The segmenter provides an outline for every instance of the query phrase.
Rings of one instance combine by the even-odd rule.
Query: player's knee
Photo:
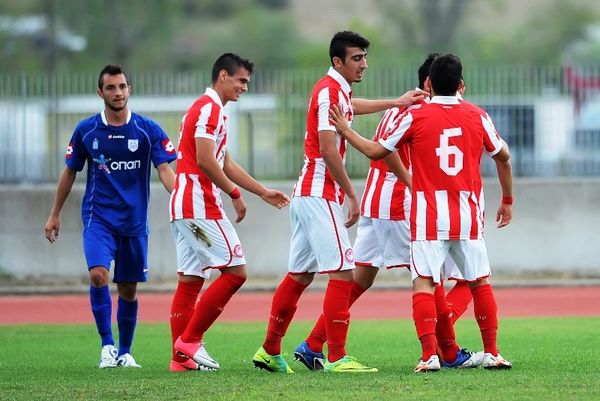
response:
[[[108,270],[103,267],[94,267],[89,270],[90,282],[93,287],[102,287],[108,285],[109,277]]]

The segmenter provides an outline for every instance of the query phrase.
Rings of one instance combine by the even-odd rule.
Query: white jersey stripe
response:
[[[472,220],[471,207],[469,203],[471,192],[467,191],[460,191],[459,197],[460,201],[460,234],[461,238],[465,238],[469,237],[472,225]]]
[[[376,183],[379,177],[379,170],[377,169],[373,169],[372,172],[373,172],[372,183],[370,186],[366,195],[365,205],[364,210],[365,208],[365,214],[367,217],[371,216],[371,209],[373,197],[374,194],[376,189]]]
[[[193,196],[192,195],[193,202],[194,214],[194,218],[206,218],[205,203],[203,193],[198,176],[198,175],[194,174],[190,174],[189,177],[193,182],[194,184],[192,188]]]
[[[183,215],[183,200],[185,189],[187,184],[185,174],[178,175],[178,177],[179,190],[173,194],[175,195],[174,202],[174,215],[175,213],[174,219],[181,219]]]
[[[427,222],[426,217],[427,203],[424,192],[419,191],[416,194],[416,240],[426,240],[426,224]]]
[[[443,190],[435,191],[435,196],[437,215],[436,225],[438,234],[438,240],[445,240],[449,239],[450,223],[449,205],[448,200],[448,195],[447,191]]]

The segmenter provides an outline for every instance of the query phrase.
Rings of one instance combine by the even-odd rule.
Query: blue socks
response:
[[[136,300],[132,302],[127,301],[119,297],[118,301],[117,318],[119,334],[119,356],[130,352],[131,347],[137,322],[138,301]]]
[[[114,345],[114,341],[112,332],[111,321],[112,306],[110,293],[108,284],[106,286],[98,288],[90,286],[90,300],[92,312],[94,316],[98,332],[101,337],[102,342],[102,346],[109,345]]]

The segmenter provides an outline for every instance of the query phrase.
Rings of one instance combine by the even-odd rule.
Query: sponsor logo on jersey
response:
[[[171,141],[172,140],[166,139],[162,141],[162,145],[165,150],[168,154],[173,154],[177,151],[176,150],[174,146]]]
[[[103,171],[104,171],[108,174],[112,173],[111,172],[107,165],[108,161],[109,163],[111,159],[109,158],[107,159],[102,153],[97,160],[96,158],[92,159],[98,164],[98,168]]]
[[[112,171],[116,171],[135,170],[141,168],[141,160],[118,161],[114,161],[110,158],[106,158],[102,153],[97,160],[95,157],[93,161],[97,163],[100,170],[104,171],[108,174],[111,174]]]
[[[135,152],[138,148],[139,144],[138,139],[129,139],[128,142],[128,148],[131,152]]]
[[[99,146],[98,139],[96,138],[94,138],[92,146],[93,151],[94,150],[98,150]]]
[[[69,143],[66,150],[66,159],[71,159],[73,154],[74,148],[72,144],[73,143]]]
[[[125,139],[125,136],[123,135],[117,135],[109,134],[108,137],[108,139]]]
[[[233,252],[236,257],[241,258],[243,257],[243,253],[242,248],[240,244],[236,244],[234,248]]]
[[[354,259],[353,252],[352,248],[348,248],[345,252],[344,254],[346,261],[350,263],[354,263]]]

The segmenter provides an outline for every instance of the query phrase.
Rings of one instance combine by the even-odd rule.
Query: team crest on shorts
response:
[[[131,152],[135,152],[138,148],[138,139],[129,139],[128,142],[128,148]]]
[[[234,255],[238,258],[242,258],[243,256],[243,252],[242,248],[240,244],[236,244],[233,251]]]
[[[354,263],[354,259],[353,252],[352,248],[348,248],[344,253],[346,261],[350,263]]]

